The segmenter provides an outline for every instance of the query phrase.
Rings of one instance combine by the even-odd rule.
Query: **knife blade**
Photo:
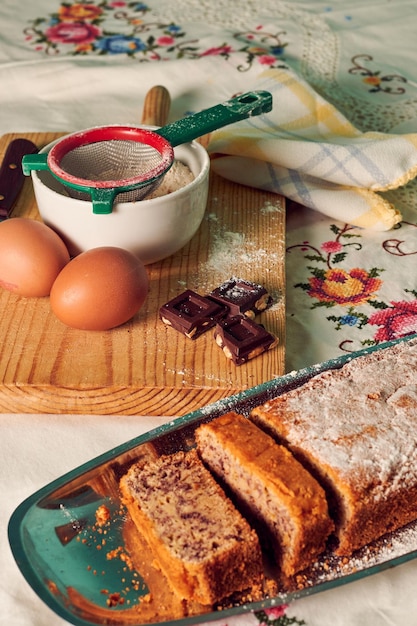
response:
[[[7,219],[10,215],[14,204],[22,188],[25,177],[22,170],[22,157],[27,154],[32,154],[38,151],[37,146],[29,140],[24,138],[18,138],[11,141],[6,150],[0,169],[0,221]]]

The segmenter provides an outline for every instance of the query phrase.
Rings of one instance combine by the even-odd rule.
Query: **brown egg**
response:
[[[58,276],[51,290],[50,301],[52,310],[61,321],[71,327],[84,330],[106,330],[121,325],[133,317],[145,301],[148,291],[148,276],[144,265],[141,260],[132,253],[118,247],[98,247],[82,253],[70,261]]]
[[[64,243],[55,231],[43,223],[32,219],[18,217],[5,220],[0,223],[0,285],[4,288],[19,295],[28,297],[49,295],[52,286],[58,274],[71,258]]]

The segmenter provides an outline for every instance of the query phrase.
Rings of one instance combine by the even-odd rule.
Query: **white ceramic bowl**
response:
[[[189,167],[194,176],[194,180],[183,187],[166,195],[136,202],[115,203],[111,214],[93,214],[91,201],[72,198],[64,186],[47,170],[31,171],[36,201],[42,220],[56,231],[65,242],[72,256],[91,248],[102,246],[117,246],[130,250],[139,256],[146,265],[164,259],[182,248],[194,236],[202,221],[207,203],[210,162],[206,150],[198,143],[194,141],[174,148],[175,158]],[[40,152],[48,152],[54,143],[44,147]]]

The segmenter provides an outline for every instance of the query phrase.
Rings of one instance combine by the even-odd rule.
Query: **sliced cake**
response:
[[[284,575],[290,576],[310,565],[325,548],[327,539],[333,527],[329,514],[324,490],[285,447],[279,445],[269,436],[243,416],[231,412],[198,427],[196,437],[199,454],[212,471],[229,487],[238,501],[256,522],[259,532],[266,535]]]
[[[243,591],[263,582],[263,568],[261,550],[257,535],[227,497],[208,470],[204,467],[195,450],[163,456],[145,465],[133,465],[120,481],[122,499],[133,521],[153,551],[156,561],[178,596],[206,605],[211,605],[236,592]]]

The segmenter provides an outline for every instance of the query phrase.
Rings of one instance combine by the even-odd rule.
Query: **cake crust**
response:
[[[277,440],[286,445],[303,464],[319,481],[327,491],[338,540],[337,554],[346,555],[390,531],[395,530],[417,518],[417,340],[413,339],[355,358],[338,370],[330,370],[314,377],[304,385],[253,409],[251,419]]]

